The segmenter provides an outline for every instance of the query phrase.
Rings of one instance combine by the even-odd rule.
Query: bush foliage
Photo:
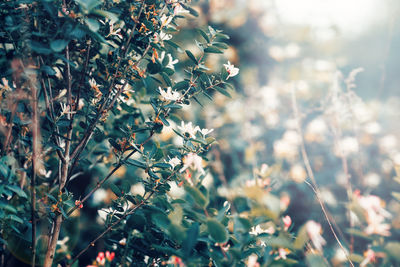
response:
[[[294,125],[274,147],[275,158],[281,162],[271,165],[252,163],[254,172],[245,183],[227,181],[216,163],[222,145],[213,136],[215,130],[205,128],[203,118],[196,118],[196,108],[208,109],[214,103],[231,96],[233,89],[231,82],[240,70],[221,56],[229,46],[229,37],[216,27],[206,25],[190,30],[195,39],[176,43],[175,38],[187,20],[198,16],[198,10],[192,7],[190,1],[176,0],[37,0],[33,1],[1,1],[0,35],[1,44],[0,127],[1,144],[0,173],[0,221],[1,265],[24,264],[43,266],[163,266],[328,266],[332,264],[339,266],[365,266],[376,263],[386,266],[396,266],[399,262],[400,245],[390,223],[392,216],[385,208],[380,198],[347,188],[347,202],[336,212],[348,214],[348,219],[336,222],[326,206],[324,194],[318,187],[305,145],[313,137],[303,132],[295,91],[287,94],[287,104],[294,109]],[[297,225],[295,216],[288,213],[292,197],[280,191],[279,178],[289,169],[296,186],[305,186],[319,208],[321,218],[308,218]],[[335,97],[351,102],[356,99],[349,85],[347,93],[341,92],[328,100],[324,116],[332,118],[338,114]],[[347,156],[350,140],[335,151],[346,171]],[[205,63],[216,54],[225,63],[216,67]],[[221,112],[233,116],[234,103],[228,101]],[[335,264],[333,252],[337,248],[343,260]],[[300,166],[292,160],[300,155],[305,162]],[[353,72],[346,81],[351,86],[357,73]],[[219,181],[210,181],[210,173],[221,177]],[[181,49],[189,41],[193,44],[190,49]],[[322,228],[333,237],[322,237]],[[240,168],[224,162],[227,168]],[[255,102],[261,99],[254,93]],[[395,199],[400,194],[393,192]]]

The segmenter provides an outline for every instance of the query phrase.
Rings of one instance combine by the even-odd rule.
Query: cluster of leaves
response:
[[[203,40],[197,42],[200,57],[186,49],[188,66],[185,72],[176,76],[172,54],[184,52],[171,39],[184,12],[198,15],[185,1],[97,1],[62,1],[40,0],[36,1],[4,1],[0,4],[2,17],[0,38],[2,59],[0,67],[2,72],[1,135],[1,241],[10,252],[21,261],[51,266],[53,262],[62,260],[67,264],[77,264],[77,259],[99,240],[106,236],[128,239],[124,250],[116,251],[120,264],[142,262],[146,256],[152,261],[168,261],[173,254],[188,260],[195,257],[195,262],[207,262],[217,260],[206,247],[217,242],[226,242],[228,237],[223,220],[226,211],[207,213],[209,202],[207,193],[200,183],[205,173],[201,166],[214,139],[206,136],[208,129],[200,135],[177,130],[176,134],[183,140],[182,146],[160,141],[156,136],[173,122],[179,122],[178,111],[193,100],[199,102],[198,95],[204,95],[212,100],[215,89],[227,96],[229,69],[223,67],[219,74],[211,74],[203,62],[208,53],[222,53],[228,46],[224,43],[229,37],[211,27],[204,31],[199,29],[199,36]],[[87,248],[82,244],[75,250],[79,213],[83,216],[87,202],[98,189],[105,186],[111,189],[115,196],[109,207],[104,229],[87,241]],[[144,185],[144,192],[136,195],[131,192],[132,180],[127,179],[120,183],[113,180],[113,173],[125,167],[138,175],[134,180]],[[174,200],[167,195],[171,182],[182,184],[191,200]],[[102,177],[84,181],[96,168],[110,169]],[[73,184],[81,180],[86,188],[78,194]],[[197,165],[190,164],[190,157],[196,157]],[[171,158],[176,158],[180,164],[169,164]],[[112,239],[107,244],[114,250]]]

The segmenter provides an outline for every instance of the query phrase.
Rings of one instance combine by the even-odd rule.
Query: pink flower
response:
[[[105,259],[106,261],[105,257],[104,252],[99,252],[97,257],[96,258],[97,263],[101,266],[105,265]]]
[[[110,253],[109,251],[106,251],[106,255],[105,253],[106,257],[106,259],[110,262],[114,259],[115,255],[115,253],[113,252]]]
[[[287,231],[292,223],[291,217],[287,215],[283,218],[282,218],[284,225],[284,230]]]
[[[305,226],[306,227],[306,231],[310,239],[314,245],[314,247],[318,250],[322,251],[322,246],[326,244],[326,242],[322,236],[321,237],[322,228],[320,224],[315,222],[315,221],[310,220],[312,221],[308,221]]]

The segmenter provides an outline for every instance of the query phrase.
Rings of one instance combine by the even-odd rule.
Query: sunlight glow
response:
[[[385,8],[385,4],[378,0],[300,0],[276,0],[275,4],[280,18],[284,23],[304,25],[308,25],[312,27],[325,28],[325,29],[336,26],[343,34],[359,34],[367,30],[373,24],[380,21],[386,17],[388,12]]]

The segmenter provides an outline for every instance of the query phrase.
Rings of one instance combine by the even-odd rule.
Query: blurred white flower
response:
[[[171,87],[167,87],[167,91],[164,91],[160,86],[159,89],[160,94],[165,101],[175,101],[179,99],[180,97],[180,93],[175,91],[174,90],[173,92]]]
[[[260,267],[260,265],[257,260],[258,260],[258,256],[255,254],[251,254],[248,258],[247,263],[247,267]]]
[[[184,196],[185,192],[184,188],[177,185],[175,181],[170,181],[172,182],[168,182],[170,189],[168,193],[172,198],[177,199],[182,198]]]
[[[350,155],[358,152],[359,148],[359,144],[357,139],[353,137],[345,137],[338,141],[334,149],[334,151],[335,155],[339,157],[343,155],[344,156],[346,157]]]
[[[362,196],[356,191],[355,195],[358,201],[359,205],[363,208],[365,213],[368,226],[363,230],[367,234],[375,234],[385,236],[390,236],[390,225],[383,222],[387,218],[392,218],[391,214],[383,208],[383,201],[379,197],[374,195]]]
[[[239,68],[237,68],[232,64],[228,61],[227,64],[223,64],[225,68],[228,73],[228,77],[226,78],[227,80],[231,77],[232,77],[236,76],[239,72]]]
[[[257,236],[258,235],[264,233],[273,234],[275,231],[275,229],[271,226],[266,229],[262,229],[260,225],[257,225],[252,227],[250,232],[249,233],[249,234]]]
[[[130,189],[130,192],[134,195],[138,195],[143,196],[145,193],[145,188],[143,184],[141,183],[137,183],[133,185],[132,185]]]
[[[381,151],[381,152],[389,154],[393,153],[396,150],[398,143],[397,139],[394,135],[390,134],[385,136],[379,140],[379,147]]]
[[[108,195],[106,190],[102,188],[100,188],[94,192],[92,199],[93,205],[94,203],[96,205],[101,203],[107,198],[107,194]]]
[[[305,139],[310,142],[322,142],[325,138],[324,136],[328,130],[327,124],[325,122],[322,118],[315,118],[317,119],[312,120],[307,126],[305,134]]]
[[[184,165],[180,171],[181,173],[190,167],[190,168],[200,172],[203,176],[205,173],[205,172],[203,168],[203,158],[194,153],[190,153],[186,155],[183,160],[184,164]]]
[[[278,251],[278,256],[275,257],[275,260],[284,259],[286,259],[288,254],[291,253],[289,252],[291,251],[286,248],[279,248]]]
[[[301,164],[296,164],[292,166],[290,170],[290,174],[289,174],[291,179],[298,183],[302,183],[307,178],[307,174],[305,169],[304,168]]]
[[[198,131],[204,136],[205,136],[210,133],[214,131],[214,129],[209,129],[203,128],[205,129],[199,129]]]
[[[290,216],[288,215],[286,215],[286,216],[282,218],[282,220],[284,224],[284,230],[287,231],[291,225],[292,224],[292,220]]]
[[[374,188],[378,186],[381,182],[381,177],[376,173],[370,173],[366,174],[363,180],[366,186],[372,187]]]
[[[377,134],[381,132],[381,127],[379,123],[377,122],[371,122],[367,123],[364,127],[365,132],[372,135]]]
[[[311,220],[312,221],[308,221],[305,225],[306,231],[310,239],[314,245],[314,247],[318,250],[322,251],[322,246],[326,244],[326,243],[325,239],[321,236],[322,228],[320,224],[316,222]]]
[[[119,240],[119,244],[123,246],[127,245],[126,244],[127,239],[125,238],[121,238],[123,239]]]
[[[195,136],[198,130],[199,132],[200,128],[198,126],[194,127],[193,128],[192,122],[188,122],[186,125],[182,120],[181,125],[181,126],[176,127],[185,134],[188,134],[191,138],[195,138],[197,136]]]
[[[376,256],[374,251],[372,249],[368,249],[368,250],[364,252],[364,257],[365,257],[363,261],[360,263],[360,267],[362,267],[367,266],[370,262],[374,261]]]

